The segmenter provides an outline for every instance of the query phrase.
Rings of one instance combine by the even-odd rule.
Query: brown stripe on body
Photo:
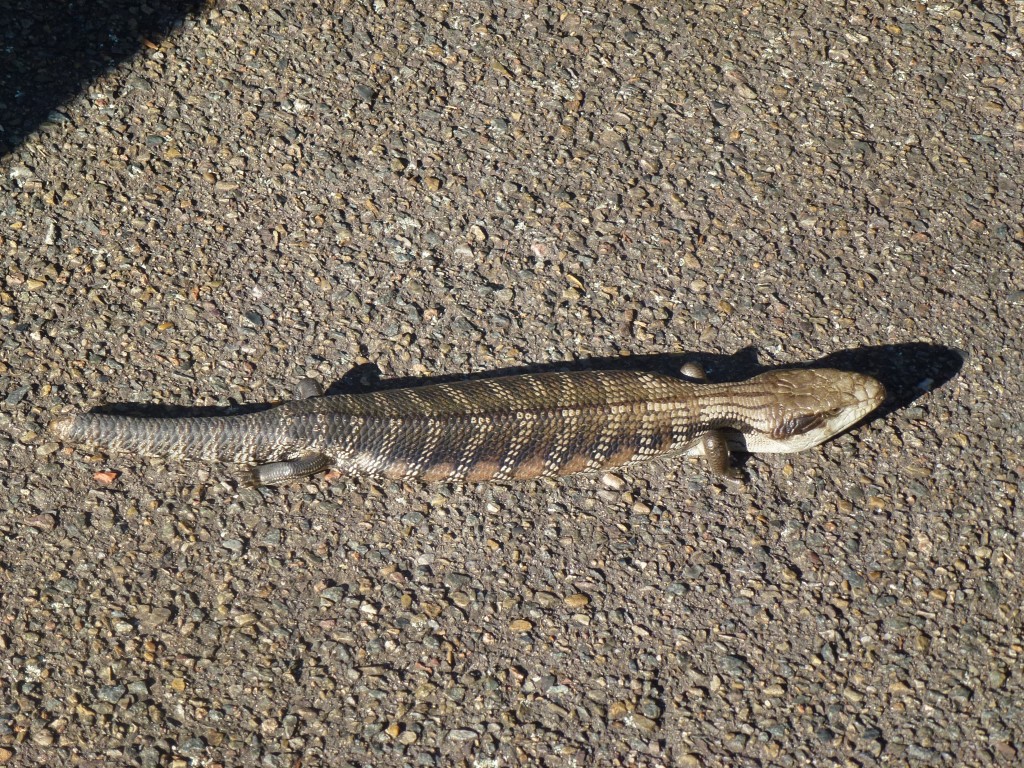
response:
[[[427,482],[439,482],[448,480],[452,477],[455,467],[453,463],[440,462],[426,467],[419,476],[422,479]]]
[[[593,457],[601,436],[608,428],[608,410],[604,408],[595,410],[567,409],[561,413],[555,424],[558,435],[546,457],[546,462],[553,475],[564,475],[582,471],[579,467],[585,468],[589,460]]]
[[[550,414],[542,414],[532,421],[528,438],[522,441],[516,458],[510,469],[511,476],[515,479],[529,479],[554,476],[556,472],[552,462],[553,452],[558,444],[558,428]]]
[[[546,427],[550,414],[533,408],[525,411],[516,409],[540,401],[556,400],[559,394],[541,380],[499,380],[474,382],[471,394],[454,385],[442,385],[437,394],[452,396],[467,415],[442,420],[448,432],[433,456],[427,463],[427,472],[432,478],[440,474],[439,467],[451,468],[447,479],[475,482],[499,479],[539,476],[545,472],[532,455],[538,427]],[[523,397],[527,388],[531,397]]]
[[[465,475],[465,479],[470,482],[482,482],[494,479],[501,467],[500,460],[490,459],[482,459],[470,465]]]
[[[526,469],[519,469],[531,452],[531,447],[535,434],[540,427],[540,421],[535,413],[527,411],[517,411],[516,416],[517,429],[511,434],[509,443],[496,477],[500,479],[527,479],[520,472]],[[534,473],[533,477],[539,476]]]
[[[577,453],[568,457],[560,469],[559,475],[569,475],[587,471],[590,467],[592,457],[585,453]]]

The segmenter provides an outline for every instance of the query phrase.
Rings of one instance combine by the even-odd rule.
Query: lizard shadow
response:
[[[758,350],[754,347],[746,347],[731,355],[700,353],[674,353],[588,358],[581,360],[516,366],[463,375],[383,378],[379,367],[371,363],[354,367],[326,389],[326,395],[353,394],[443,383],[490,379],[518,374],[597,370],[635,370],[678,376],[683,363],[696,362],[704,368],[710,381],[719,382],[741,380],[766,371],[781,368],[833,368],[872,375],[886,387],[887,397],[882,406],[872,414],[871,420],[883,417],[906,406],[926,393],[943,385],[956,376],[963,364],[963,356],[956,350],[945,346],[923,343],[885,345],[838,351],[808,363],[779,366],[766,366],[758,363]],[[186,406],[162,404],[112,403],[93,409],[92,413],[168,418],[235,415],[263,411],[276,405],[268,402],[221,406]]]
[[[355,367],[327,389],[326,394],[350,394],[452,382],[491,379],[518,374],[597,370],[637,370],[679,376],[680,369],[685,363],[696,362],[704,368],[710,382],[740,381],[767,371],[788,368],[831,368],[873,376],[885,386],[887,395],[885,402],[874,414],[876,418],[904,408],[924,394],[942,386],[958,374],[963,364],[963,355],[953,348],[920,342],[839,350],[811,362],[779,365],[764,365],[758,362],[758,349],[752,346],[746,347],[731,355],[689,352],[588,358],[580,360],[517,366],[469,374],[442,375],[430,377],[398,377],[385,379],[377,365],[370,363]]]

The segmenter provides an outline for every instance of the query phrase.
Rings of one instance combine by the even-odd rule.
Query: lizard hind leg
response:
[[[242,483],[247,486],[273,485],[289,480],[309,476],[326,470],[333,466],[333,461],[328,457],[322,454],[314,453],[289,461],[268,463],[248,468],[242,478]]]

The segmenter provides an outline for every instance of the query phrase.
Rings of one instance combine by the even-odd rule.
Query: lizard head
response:
[[[796,452],[818,445],[847,430],[880,405],[886,396],[883,384],[868,376],[830,369],[791,369],[764,373],[748,381],[750,392],[746,393],[756,417],[748,419],[756,429],[744,435],[747,450],[753,452]]]

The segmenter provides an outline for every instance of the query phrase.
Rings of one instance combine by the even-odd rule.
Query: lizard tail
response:
[[[56,418],[48,427],[50,433],[63,442],[87,445],[107,451],[173,459],[225,460],[243,463],[263,458],[266,448],[253,438],[252,420],[258,414],[243,416],[175,418],[145,418],[99,414],[79,414]]]

